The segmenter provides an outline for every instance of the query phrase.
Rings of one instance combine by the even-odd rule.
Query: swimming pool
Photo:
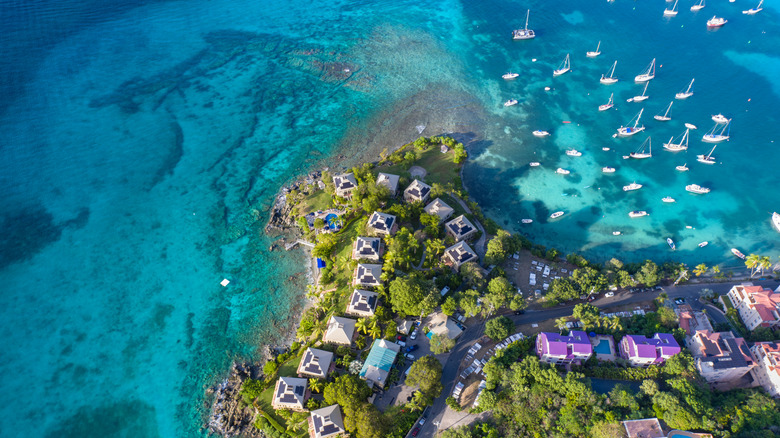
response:
[[[609,341],[606,339],[601,339],[598,344],[594,347],[594,351],[598,354],[612,354],[612,352]]]
[[[325,221],[328,225],[330,229],[337,229],[339,226],[339,216],[335,214],[331,213],[330,213],[325,216]]]

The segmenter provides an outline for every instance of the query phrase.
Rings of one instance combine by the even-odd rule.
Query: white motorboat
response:
[[[665,9],[663,13],[663,16],[669,17],[676,16],[678,12],[677,9],[678,0],[675,0],[675,2],[672,8],[673,9]]]
[[[654,58],[651,62],[649,66],[639,75],[635,76],[635,82],[646,82],[652,80],[655,76],[655,67],[656,59]]]
[[[747,10],[742,11],[743,14],[750,15],[754,15],[763,10],[762,9],[763,0],[760,0],[759,4],[755,8],[751,8]]]
[[[732,248],[731,251],[735,256],[743,260],[747,259],[746,258],[744,254],[737,249],[736,248]]]
[[[569,149],[564,153],[569,156],[578,157],[582,156],[582,153],[579,151],[575,149]]]
[[[625,191],[625,192],[638,190],[644,186],[635,182],[632,183],[628,185],[624,186],[623,187],[623,191]]]
[[[690,98],[693,94],[693,86],[695,78],[693,79],[692,79],[689,85],[685,91],[682,91],[675,94],[675,98],[680,100]]]
[[[606,166],[608,167],[603,167],[602,170],[603,173],[613,173],[617,170],[615,168]]]
[[[654,119],[658,121],[670,121],[671,119],[671,109],[673,104],[672,100],[663,115],[659,114],[655,115]]]
[[[618,78],[615,77],[614,74],[617,62],[616,60],[608,71],[607,74],[602,74],[600,81],[601,84],[609,85],[618,82]]]
[[[698,245],[699,248],[702,248],[708,245],[710,243],[707,241],[702,241],[704,242],[700,242]]]
[[[716,133],[717,129],[720,125],[716,124],[711,131],[706,134],[702,137],[702,141],[712,143],[717,143],[721,142],[730,138],[730,119],[722,128],[719,132]]]
[[[676,143],[672,137],[668,143],[664,143],[663,148],[673,152],[677,152],[687,150],[688,146],[689,133],[689,129],[685,129],[687,130],[681,135],[680,139]]]
[[[524,40],[531,39],[535,38],[535,34],[534,30],[528,29],[528,25],[530,13],[530,8],[527,12],[527,15],[524,29],[515,30],[512,32],[514,40]]]
[[[536,167],[540,166],[540,163],[538,162],[533,162],[529,163],[529,166],[532,167]]]
[[[713,18],[707,21],[707,27],[711,28],[715,28],[720,27],[726,24],[728,20],[719,17],[713,16]]]
[[[610,151],[610,148],[608,147],[602,147],[602,150],[605,151]]]
[[[686,164],[678,166],[677,165],[675,169],[678,171],[685,172],[689,170],[688,166],[687,168],[687,162]]]
[[[516,78],[520,76],[518,75],[520,74],[516,73],[509,72],[503,75],[502,74],[502,78],[506,80],[511,80]]]
[[[636,134],[645,130],[645,126],[639,126],[640,119],[643,112],[643,108],[629,123],[633,122],[633,126],[621,126],[617,131],[617,135],[625,137],[631,136]]]
[[[562,211],[557,211],[559,212],[554,212],[550,217],[551,219],[555,219],[560,217],[564,215],[564,212]]]
[[[529,224],[533,222],[533,220],[531,219],[523,219],[522,218],[521,223],[525,224]]]
[[[702,154],[703,155],[697,155],[697,161],[706,164],[714,164],[716,163],[716,159],[712,156],[712,154],[717,146],[716,144],[706,156]]]
[[[547,131],[539,130],[534,130],[532,134],[537,137],[545,137],[550,135],[551,134]]]
[[[518,100],[514,99],[510,99],[504,103],[505,108],[506,107],[513,106],[518,104]]]
[[[718,115],[714,115],[711,117],[714,122],[718,124],[724,124],[728,123],[729,119],[725,117],[725,116],[721,114],[716,114]]]
[[[695,4],[696,5],[691,6],[690,10],[694,12],[698,11],[704,8],[705,6],[705,0],[700,0],[699,3]]]
[[[570,71],[571,69],[570,56],[571,55],[567,54],[563,61],[559,66],[557,70],[556,68],[553,73],[554,76],[559,76],[564,74]]]
[[[677,201],[673,198],[668,196],[661,199],[665,203],[674,203]]]
[[[776,213],[778,212],[773,212],[771,219],[773,224],[778,231],[780,232],[780,214]]]
[[[630,218],[636,218],[646,216],[649,214],[645,211],[632,211],[628,214]]]
[[[666,239],[667,243],[672,250],[676,250],[676,246],[674,242],[671,238],[668,238]]]
[[[595,51],[590,51],[586,52],[586,56],[592,58],[599,56],[602,53],[599,51],[600,47],[600,40]]]
[[[704,187],[701,186],[697,184],[690,184],[685,187],[686,191],[697,194],[705,194],[710,193],[711,189]]]
[[[648,137],[636,151],[629,154],[629,158],[640,159],[652,158],[651,137]]]
[[[694,130],[698,129],[697,128],[696,126],[690,123],[685,123],[684,126],[689,129]]]
[[[570,174],[570,171],[566,169],[562,168],[558,168],[556,171],[557,174],[566,175]]]
[[[649,96],[646,95],[646,92],[649,85],[649,81],[645,83],[645,86],[643,91],[641,95],[632,97],[632,98],[627,99],[627,102],[638,102],[646,100]]]
[[[610,96],[609,101],[605,104],[601,105],[598,107],[599,111],[604,111],[610,109],[614,107],[614,103],[613,98],[614,94],[613,92]]]

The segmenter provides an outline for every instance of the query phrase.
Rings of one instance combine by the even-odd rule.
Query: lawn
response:
[[[300,215],[305,215],[309,213],[330,208],[332,204],[330,195],[323,190],[318,190],[313,193],[303,198],[297,208]]]
[[[442,154],[437,146],[433,146],[429,150],[422,152],[420,157],[412,164],[423,168],[428,172],[425,178],[425,182],[429,184],[438,183],[445,185],[450,182],[454,183],[456,189],[460,189],[459,166],[452,161],[454,156],[452,152]],[[408,169],[410,166],[402,163],[388,166],[382,166],[375,169],[376,172],[395,174],[411,179]]]
[[[264,412],[269,415],[281,425],[286,428],[287,422],[275,412],[271,405],[271,403],[276,381],[260,394],[257,403]],[[279,367],[278,374],[281,377],[297,377],[297,368],[303,356],[299,355]]]

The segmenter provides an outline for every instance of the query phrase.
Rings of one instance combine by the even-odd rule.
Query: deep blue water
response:
[[[0,362],[0,436],[129,437],[200,436],[205,412],[203,390],[223,378],[232,360],[258,357],[263,346],[281,343],[302,307],[307,260],[299,253],[268,252],[273,239],[261,231],[278,188],[321,164],[346,166],[416,137],[418,125],[426,125],[425,134],[452,133],[468,143],[473,158],[463,177],[475,197],[505,226],[518,229],[520,216],[538,219],[526,232],[537,241],[602,257],[644,258],[666,256],[664,236],[675,235],[681,259],[721,259],[731,245],[749,252],[776,253],[778,236],[766,225],[778,202],[772,165],[779,159],[773,140],[779,89],[769,79],[778,75],[776,8],[748,19],[737,12],[745,3],[712,5],[695,17],[685,8],[672,20],[661,19],[662,2],[582,2],[336,1],[122,1],[118,2],[16,1],[2,6],[3,43],[0,47],[0,285],[0,338],[4,343]],[[654,157],[646,163],[626,163],[618,159],[644,139],[612,140],[610,132],[638,111],[639,105],[624,103],[638,88],[626,80],[608,89],[593,82],[618,58],[617,73],[623,80],[638,73],[654,56],[659,60],[658,76],[650,85],[646,124],[654,142]],[[660,150],[660,144],[689,121],[707,130],[709,115],[720,111],[735,118],[731,141],[717,148],[720,165],[703,169],[690,158],[705,148],[694,139],[687,160]],[[696,95],[674,107],[674,120],[663,127],[649,120],[695,75]],[[511,42],[508,32],[522,25],[527,6],[539,38],[528,42]],[[733,21],[717,32],[707,32],[702,22],[717,9]],[[713,186],[708,197],[693,198],[679,191],[689,180]],[[553,80],[551,70],[571,51],[573,72]],[[627,221],[624,213],[637,207],[652,211],[641,226]],[[619,109],[600,115],[594,110],[614,90]],[[648,187],[625,198],[619,187],[635,179]],[[545,215],[561,208],[569,213],[557,223],[543,224]],[[563,150],[574,145],[584,152],[578,163],[563,157]],[[620,169],[610,180],[593,170],[612,163]],[[601,39],[603,56],[591,61],[583,56]],[[667,193],[679,199],[667,212],[658,200]],[[533,129],[548,129],[553,137],[541,141],[529,135]],[[574,173],[566,180],[551,170],[565,163]],[[510,68],[523,76],[510,84],[499,77]],[[688,160],[690,175],[675,175],[672,167]],[[713,242],[704,252],[689,252],[702,239]],[[528,161],[543,161],[542,173],[529,172]],[[522,104],[506,110],[501,103],[513,96]],[[615,226],[624,230],[624,240],[612,240]]]

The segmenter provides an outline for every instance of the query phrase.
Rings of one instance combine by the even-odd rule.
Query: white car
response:
[[[614,296],[614,292],[610,292],[612,291],[608,292],[605,295],[605,297],[612,297]]]
[[[413,361],[415,360],[415,356],[411,354],[407,353],[406,355],[405,353],[405,357],[410,360]]]
[[[410,339],[413,340],[415,340],[417,336],[417,329],[415,328],[410,335]]]

